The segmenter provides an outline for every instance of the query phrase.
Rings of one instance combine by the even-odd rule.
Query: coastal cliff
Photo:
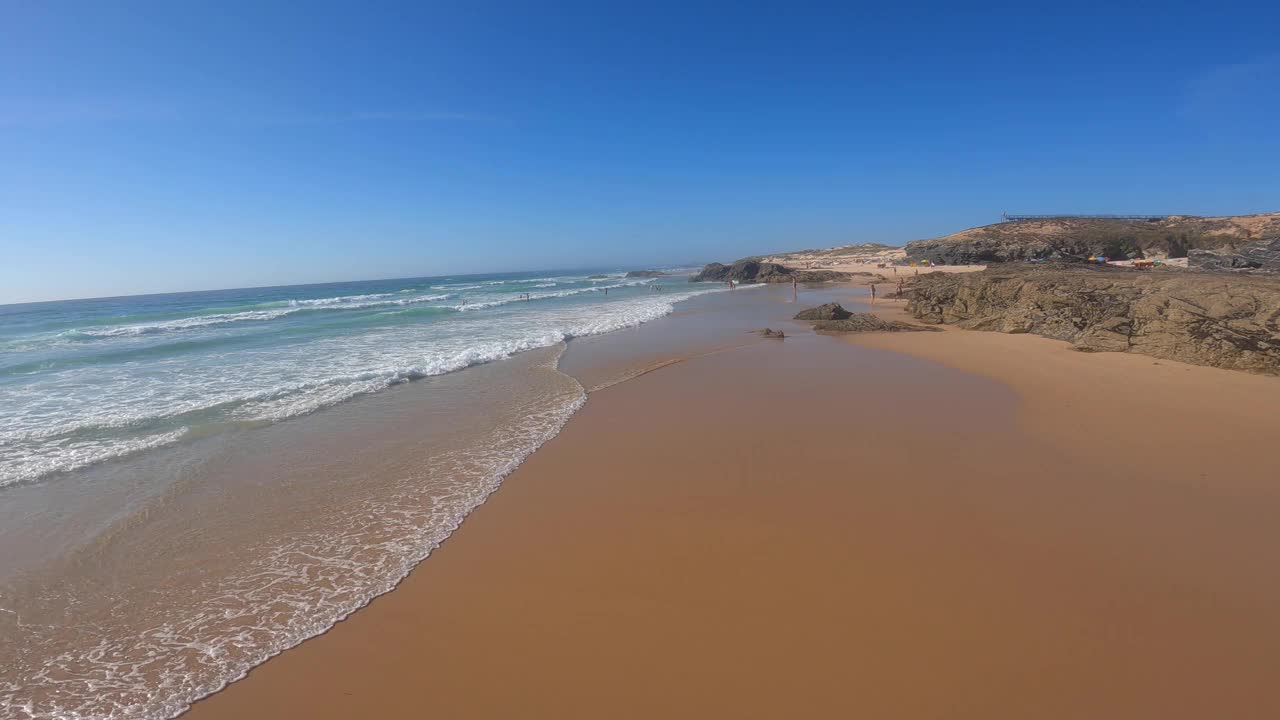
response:
[[[1083,259],[1093,256],[1126,259],[1153,257],[1181,258],[1196,251],[1231,252],[1250,243],[1280,235],[1280,213],[1219,217],[1171,216],[1152,220],[1070,217],[1014,221],[973,228],[938,238],[909,242],[905,247],[907,260],[950,265],[977,264],[1048,259]]]
[[[1047,265],[1013,264],[967,274],[930,273],[919,277],[906,293],[909,313],[926,323],[953,324],[967,329],[1036,334],[1070,342],[1079,350],[1095,352],[1130,352],[1195,364],[1280,375],[1280,277],[1222,273],[1193,273],[1173,271],[1143,271],[1106,267],[1058,264]]]
[[[1188,253],[1189,268],[1200,270],[1219,270],[1280,272],[1280,234],[1266,239],[1246,244],[1233,252],[1224,252],[1194,249]]]

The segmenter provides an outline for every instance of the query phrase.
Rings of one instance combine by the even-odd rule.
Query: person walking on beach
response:
[[[792,278],[793,292],[793,301],[798,300],[798,286],[797,279],[793,274]]]
[[[873,304],[875,302],[876,296],[876,287],[874,283],[870,284],[870,292]]]

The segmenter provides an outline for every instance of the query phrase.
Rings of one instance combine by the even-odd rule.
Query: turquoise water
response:
[[[642,323],[670,312],[676,301],[719,288],[689,285],[684,278],[628,278],[620,271],[521,273],[385,280],[202,292],[0,306],[0,487],[39,481],[45,477],[235,427],[288,419],[405,381],[454,371],[574,337],[601,333]]]
[[[0,306],[0,583],[0,718],[171,719],[273,655],[325,630],[395,584],[445,540],[525,458],[557,434],[588,396],[580,381],[558,369],[566,340],[631,327],[671,313],[679,302],[727,288],[689,283],[685,274],[651,280],[604,270],[439,277],[266,288]]]

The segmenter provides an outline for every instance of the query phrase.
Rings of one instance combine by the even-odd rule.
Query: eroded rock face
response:
[[[838,303],[828,303],[820,306],[802,311],[795,315],[793,319],[808,321],[824,321],[845,319],[854,314],[846,310]]]
[[[1150,257],[1183,257],[1196,250],[1233,254],[1247,244],[1273,237],[1280,231],[1280,212],[1262,215],[1209,218],[1188,216],[1171,216],[1155,220],[1136,220],[1062,217],[1000,223],[966,230],[938,238],[909,242],[905,247],[907,258],[914,261],[927,260],[934,264],[982,264],[1029,260],[1080,260],[1099,255],[1116,259]]]
[[[928,327],[890,320],[886,320],[869,313],[853,313],[846,310],[838,303],[829,303],[802,311],[795,316],[796,320],[810,321],[815,330],[831,332],[886,332],[909,331],[928,331],[936,329]]]
[[[1079,351],[1130,352],[1207,366],[1280,374],[1280,277],[1164,270],[1145,271],[1097,266],[1019,265],[994,267],[978,273],[922,275],[907,292],[909,312],[924,322],[954,324],[964,328],[1015,333],[1028,332],[1073,343]]]
[[[935,238],[906,243],[906,256],[911,260],[927,260],[933,264],[955,265],[997,263],[1020,260],[1083,260],[1094,254],[1116,259],[1153,257],[1182,258],[1194,250],[1234,253],[1249,243],[1273,237],[1280,231],[1280,213],[1219,218],[1201,218],[1179,215],[1153,220],[1133,220],[1098,218],[1046,218],[988,225]]]
[[[1256,270],[1270,272],[1280,272],[1280,235],[1245,245],[1233,252],[1225,252],[1205,250],[1191,250],[1188,255],[1188,265],[1191,269],[1202,270]]]

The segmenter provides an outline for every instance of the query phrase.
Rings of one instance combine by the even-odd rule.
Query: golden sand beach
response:
[[[309,717],[571,718],[846,717],[949,718],[1264,718],[1280,714],[1273,669],[1280,647],[1280,577],[1272,558],[1280,538],[1280,477],[1271,444],[1280,431],[1280,380],[1129,355],[1086,355],[1041,338],[961,331],[834,338],[786,323],[787,340],[747,340],[714,352],[697,352],[592,393],[585,407],[398,587],[329,631],[269,661],[188,712],[192,719]],[[782,288],[750,291],[773,294],[775,317],[794,310]]]

